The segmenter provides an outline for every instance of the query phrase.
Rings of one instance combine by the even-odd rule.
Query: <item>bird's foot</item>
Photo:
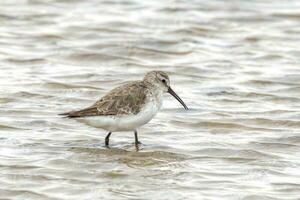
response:
[[[140,148],[140,146],[142,143],[138,141],[139,142],[135,142],[135,147],[137,152]]]

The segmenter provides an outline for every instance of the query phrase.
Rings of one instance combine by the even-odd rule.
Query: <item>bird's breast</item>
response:
[[[152,105],[154,110],[156,110],[156,112],[161,109],[163,101],[163,93],[159,91],[152,91],[150,96],[148,98],[148,102],[150,106],[150,104]]]

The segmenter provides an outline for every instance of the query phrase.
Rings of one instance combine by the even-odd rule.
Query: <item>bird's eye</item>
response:
[[[162,79],[162,82],[165,83],[167,81],[164,79]]]

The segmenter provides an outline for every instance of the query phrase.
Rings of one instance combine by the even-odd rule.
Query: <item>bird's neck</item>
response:
[[[155,99],[155,101],[160,102],[162,101],[162,97],[164,92],[163,91],[159,86],[160,85],[155,84],[152,82],[148,82],[147,80],[143,80],[144,85],[148,88],[151,94],[151,99]]]

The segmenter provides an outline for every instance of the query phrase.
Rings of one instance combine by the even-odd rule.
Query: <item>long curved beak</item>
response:
[[[173,91],[171,87],[168,88],[168,93],[169,93],[177,100],[181,103],[186,110],[188,110],[188,108],[180,97]]]

